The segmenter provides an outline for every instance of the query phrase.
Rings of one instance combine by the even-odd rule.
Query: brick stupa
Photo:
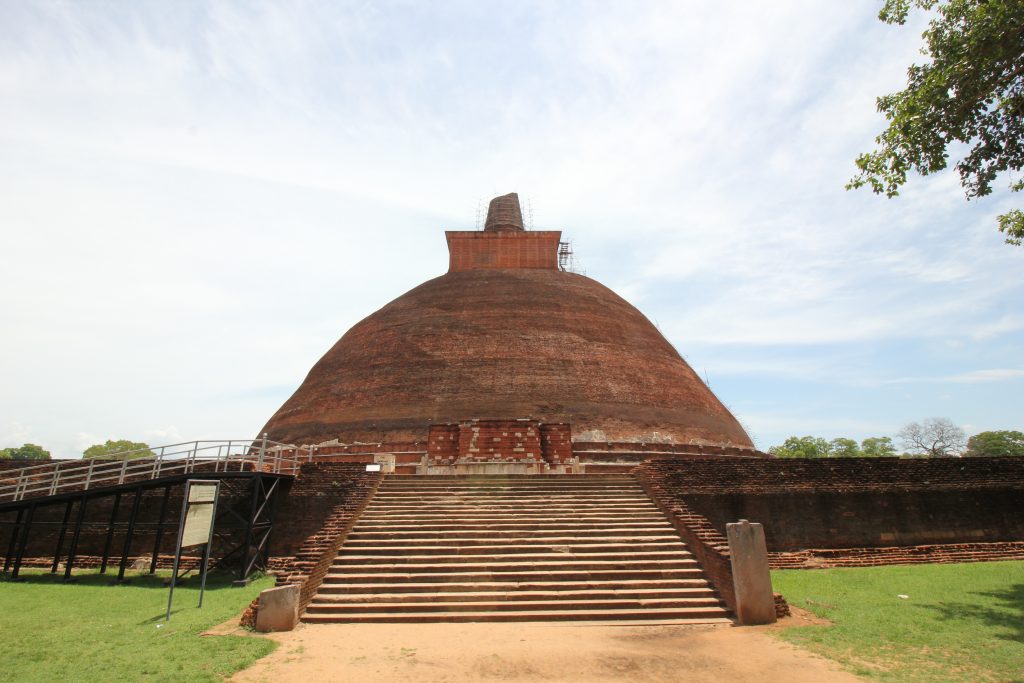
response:
[[[273,440],[294,444],[426,442],[431,426],[479,420],[525,420],[566,425],[574,440],[634,443],[706,444],[751,449],[751,441],[737,421],[646,317],[618,295],[592,279],[559,268],[560,231],[525,231],[518,197],[514,193],[492,199],[483,231],[448,231],[449,271],[407,292],[354,326],[314,365],[305,380],[262,429]]]

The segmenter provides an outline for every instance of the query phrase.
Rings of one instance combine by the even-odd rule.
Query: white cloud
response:
[[[971,371],[952,375],[929,377],[907,377],[884,380],[882,384],[938,383],[974,384],[979,383],[1000,382],[1024,378],[1024,369],[1012,368],[994,368]]]
[[[565,229],[589,273],[640,305],[679,348],[731,346],[712,376],[757,373],[849,384],[851,375],[896,376],[892,368],[854,369],[834,346],[971,341],[958,368],[1008,365],[1000,350],[1021,331],[1019,259],[992,228],[1003,199],[965,204],[953,173],[913,181],[898,201],[842,191],[854,158],[882,126],[873,97],[900,87],[916,49],[920,26],[884,27],[865,6],[790,1],[762,5],[704,8],[669,2],[569,6],[552,3],[509,4],[497,19],[489,4],[369,5],[221,3],[171,14],[138,4],[115,12],[95,4],[17,5],[0,8],[0,227],[8,260],[0,273],[1,373],[11,390],[0,409],[39,439],[75,455],[84,434],[173,440],[253,434],[282,399],[275,387],[292,387],[347,326],[446,267],[442,229],[472,227],[477,201],[513,189],[532,199],[536,227]],[[751,350],[777,346],[773,374]],[[920,371],[939,378],[949,372],[938,366]]]

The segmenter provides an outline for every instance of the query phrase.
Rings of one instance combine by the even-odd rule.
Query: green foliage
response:
[[[266,577],[243,588],[232,587],[230,576],[211,574],[202,609],[197,608],[199,580],[194,576],[175,590],[171,620],[164,622],[168,591],[162,576],[134,575],[128,585],[110,585],[110,577],[94,573],[76,575],[77,583],[63,584],[62,574],[53,575],[44,570],[22,570],[23,583],[0,583],[0,631],[3,635],[3,669],[0,680],[21,681],[163,681],[170,683],[197,681],[223,681],[274,649],[275,643],[265,638],[230,636],[204,637],[199,634],[229,619],[235,619],[260,591],[273,585],[273,580]]]
[[[809,436],[800,437],[792,436],[787,439],[783,445],[770,448],[768,452],[780,458],[814,458],[837,457],[893,457],[897,454],[890,437],[867,437],[859,446],[855,440],[841,437],[828,441],[824,438]]]
[[[968,439],[966,456],[1024,456],[1024,433],[1017,431],[1007,431],[988,431],[977,434]]]
[[[889,24],[904,24],[913,6],[931,14],[931,22],[923,35],[928,63],[909,66],[907,89],[877,98],[877,107],[890,123],[876,139],[877,150],[859,156],[856,161],[859,172],[847,185],[847,190],[868,185],[875,193],[896,196],[911,169],[924,176],[947,168],[949,146],[964,146],[966,153],[955,165],[969,200],[992,193],[992,184],[1000,174],[1020,171],[1024,164],[1024,3],[1019,0],[887,0],[878,18]],[[1024,212],[1015,208],[997,219],[1008,243],[1020,245],[1024,239]],[[1009,183],[1011,192],[1024,190],[1024,180]]]
[[[134,442],[127,440],[109,440],[102,444],[98,444],[91,446],[84,451],[83,458],[88,459],[108,460],[133,459],[154,456],[148,444],[141,442]]]
[[[861,455],[861,450],[856,441],[848,438],[836,438],[831,441],[829,445],[829,457],[857,457]]]
[[[0,449],[0,459],[48,460],[52,458],[50,452],[35,444],[27,443],[19,447],[15,447]]]
[[[797,627],[767,632],[840,662],[846,668],[869,679],[897,683],[927,683],[943,681],[1019,681],[1024,660],[1024,562],[1003,562],[898,566],[849,569],[772,571],[773,586],[795,607],[808,610],[831,621],[833,625]]]
[[[809,436],[800,437],[792,436],[787,439],[783,445],[770,448],[769,453],[780,458],[819,458],[828,457],[830,453],[830,445],[828,441],[822,438]]]
[[[861,455],[864,457],[895,457],[897,454],[896,450],[890,437],[871,437],[864,439],[861,443]]]

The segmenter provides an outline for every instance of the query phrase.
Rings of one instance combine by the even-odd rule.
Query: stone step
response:
[[[450,484],[459,485],[489,486],[514,484],[523,485],[555,485],[574,486],[598,483],[616,484],[621,483],[637,485],[636,479],[627,474],[613,473],[609,474],[552,474],[518,475],[395,475],[386,476],[381,486],[424,486]]]
[[[442,582],[417,582],[403,581],[390,584],[381,582],[357,583],[324,583],[319,592],[325,595],[354,595],[392,593],[400,594],[419,593],[451,593],[458,594],[485,591],[509,594],[520,592],[532,592],[648,590],[710,590],[710,585],[705,578],[682,578],[578,580],[549,581],[542,577],[535,580],[509,581],[498,580],[481,582],[446,581]]]
[[[468,484],[441,482],[432,485],[428,484],[418,485],[396,486],[385,482],[378,488],[378,492],[389,493],[430,492],[439,492],[454,491],[476,493],[495,493],[512,492],[528,494],[551,492],[555,494],[579,492],[594,492],[603,490],[611,492],[624,491],[641,492],[645,489],[634,482],[621,482],[605,484],[597,483],[587,483],[572,485],[561,485],[554,483],[540,485],[518,484],[491,484],[479,486]]]
[[[410,477],[388,475],[351,531],[304,616],[306,623],[603,620],[633,619],[728,623],[728,614],[691,553],[674,528],[631,476],[619,474],[587,476]]]
[[[548,558],[526,561],[520,556],[489,562],[483,557],[475,557],[470,561],[447,563],[429,562],[419,562],[420,558],[411,558],[417,561],[405,563],[393,562],[382,562],[380,557],[364,558],[371,561],[353,560],[342,555],[332,563],[332,570],[357,570],[362,573],[381,572],[429,573],[434,571],[455,572],[511,572],[523,570],[550,570],[555,571],[574,570],[651,569],[680,569],[698,566],[696,560],[689,558],[625,559],[620,555],[613,559],[599,560],[582,557]]]
[[[457,497],[451,496],[435,497],[410,496],[406,498],[387,498],[373,501],[368,505],[368,509],[443,508],[499,508],[516,507],[526,510],[546,506],[572,507],[576,509],[606,508],[613,509],[647,509],[656,507],[650,501],[635,497],[620,497],[614,498],[604,497],[591,499],[560,497],[538,497],[517,499],[513,497]]]
[[[704,579],[702,570],[695,565],[684,568],[659,567],[655,568],[615,568],[591,569],[580,567],[569,569],[517,569],[508,567],[491,570],[469,571],[379,572],[367,572],[365,567],[358,567],[358,572],[351,568],[344,572],[332,571],[325,576],[324,583],[396,583],[407,582],[414,583],[461,582],[522,582],[546,580],[586,581],[660,579]]]
[[[456,498],[462,500],[475,500],[502,499],[527,501],[545,499],[571,499],[594,500],[604,495],[614,498],[637,499],[646,495],[642,489],[618,489],[610,491],[597,488],[590,490],[545,490],[521,491],[512,489],[478,490],[424,490],[390,491],[378,489],[375,499],[379,496],[387,500],[405,501],[421,498]]]
[[[492,540],[504,542],[531,539],[543,542],[567,536],[569,531],[578,541],[604,540],[635,533],[637,538],[660,536],[667,539],[679,539],[678,535],[672,533],[672,529],[645,528],[641,529],[620,529],[613,532],[598,529],[580,530],[551,529],[543,530],[511,530],[489,529],[485,527],[481,530],[458,529],[430,532],[398,531],[392,532],[386,531],[354,532],[350,533],[351,543],[359,542],[365,548],[365,542],[379,541],[388,545],[400,545],[410,543],[434,543],[444,545],[458,545],[465,541],[485,541]]]
[[[581,506],[571,504],[567,505],[551,503],[525,504],[510,503],[503,505],[474,505],[470,504],[460,505],[378,505],[368,506],[367,511],[371,514],[394,513],[405,513],[410,514],[421,513],[446,514],[472,514],[489,513],[506,515],[515,514],[542,514],[547,513],[549,517],[572,517]],[[621,515],[625,516],[638,513],[651,513],[658,510],[653,504],[638,504],[620,505],[612,503],[587,505],[589,512]]]
[[[477,554],[470,555],[411,553],[406,555],[352,554],[341,552],[331,565],[336,568],[360,565],[387,566],[418,566],[457,565],[461,567],[475,567],[496,563],[516,565],[557,564],[566,564],[591,566],[597,563],[616,563],[659,562],[664,563],[695,562],[691,553],[677,549],[648,551],[588,552],[584,553],[564,552],[552,549],[548,552]]]
[[[307,613],[316,614],[376,613],[435,612],[491,612],[561,610],[598,610],[684,608],[716,608],[724,611],[721,601],[716,597],[688,598],[654,598],[646,599],[618,598],[569,600],[561,597],[550,600],[518,601],[485,601],[477,602],[455,601],[437,601],[429,603],[396,603],[392,602],[376,603],[326,602],[314,601],[307,607]]]
[[[319,604],[409,603],[436,602],[472,602],[574,600],[592,600],[617,598],[641,600],[652,599],[684,598],[719,599],[711,587],[670,588],[542,590],[500,591],[486,590],[491,584],[480,584],[468,587],[466,591],[399,592],[402,585],[396,585],[393,592],[341,593],[324,592],[317,595],[313,602]]]
[[[403,613],[337,614],[305,614],[301,620],[306,623],[419,623],[442,622],[497,622],[566,621],[671,620],[684,620],[688,623],[717,624],[733,623],[725,610],[719,607],[699,607],[695,608],[654,608],[599,610],[552,610],[513,612],[496,612],[492,611],[445,613],[417,612]]]
[[[357,541],[346,543],[343,552],[364,555],[376,555],[385,556],[415,554],[468,556],[497,553],[567,553],[579,554],[609,552],[640,552],[666,550],[688,553],[687,546],[679,540],[668,536],[660,539],[633,541],[629,539],[623,539],[617,542],[604,542],[608,539],[601,539],[593,543],[580,543],[578,539],[564,538],[546,544],[536,543],[524,544],[522,539],[510,539],[502,544],[496,539],[485,541],[481,540],[476,544],[451,544],[439,545],[432,539],[417,540],[403,544],[381,545],[379,541]]]
[[[563,519],[540,516],[529,517],[515,516],[458,517],[432,516],[404,516],[400,518],[374,517],[369,519],[361,518],[357,523],[357,528],[372,528],[379,530],[404,528],[430,530],[431,527],[462,527],[504,525],[537,525],[547,526],[570,525],[573,529],[590,528],[625,528],[643,526],[659,528],[673,528],[664,518],[647,517],[624,520],[621,516]]]
[[[623,499],[634,500],[643,498],[645,494],[642,490],[620,489],[612,491],[599,489],[588,491],[571,491],[567,492],[498,490],[492,491],[466,490],[431,491],[415,490],[400,492],[378,490],[373,501],[436,499],[483,500],[493,499],[528,501],[542,499],[577,499],[582,500]]]

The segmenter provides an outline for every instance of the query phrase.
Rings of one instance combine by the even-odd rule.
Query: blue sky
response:
[[[994,217],[1012,206],[1002,178],[993,197],[967,203],[953,173],[913,179],[896,201],[842,188],[883,124],[873,98],[902,87],[906,66],[919,56],[921,21],[899,28],[879,23],[875,3],[752,2],[723,7],[681,2],[69,3],[0,1],[0,322],[0,447],[32,441],[68,458],[109,437],[160,444],[191,438],[249,438],[299,384],[311,365],[355,322],[447,266],[443,229],[473,229],[479,206],[496,194],[517,190],[530,208],[535,229],[563,229],[586,273],[623,295],[655,322],[765,449],[792,434],[858,438],[894,434],[905,422],[944,416],[971,431],[1024,428],[1023,249],[1003,245]]]

